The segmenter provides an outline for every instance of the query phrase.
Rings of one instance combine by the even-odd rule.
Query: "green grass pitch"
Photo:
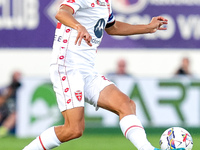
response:
[[[90,133],[89,129],[88,128],[86,132],[81,138],[73,140],[63,144],[59,147],[55,148],[55,150],[106,150],[137,150],[128,140],[124,138],[124,137],[119,131],[119,130],[107,133],[106,132],[98,133],[99,132]],[[22,150],[23,147],[33,140],[33,138],[21,139],[17,138],[13,136],[7,136],[9,137],[1,138],[0,141],[0,150]],[[149,133],[147,130],[147,135],[149,140],[154,146],[159,147],[159,139],[161,134],[159,133],[153,133],[153,131]],[[193,138],[194,144],[193,149],[191,150],[199,150],[200,148],[200,133],[195,130],[194,132],[190,132]]]

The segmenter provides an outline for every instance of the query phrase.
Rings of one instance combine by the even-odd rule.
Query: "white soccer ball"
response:
[[[180,148],[185,148],[187,150],[192,150],[193,145],[193,141],[191,136],[189,132],[186,130],[180,127],[172,127],[170,128],[165,131],[164,132],[161,136],[160,141],[160,148],[163,150],[168,150]]]

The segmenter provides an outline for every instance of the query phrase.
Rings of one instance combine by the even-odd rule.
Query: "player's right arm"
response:
[[[91,42],[90,44],[92,38],[90,34],[88,32],[85,27],[80,24],[73,16],[74,10],[70,7],[66,5],[62,5],[59,9],[55,17],[58,21],[66,26],[68,26],[76,30],[77,30],[78,33],[76,38],[75,43],[76,44],[78,43],[79,47],[81,44],[82,39],[84,39],[89,46],[92,46]]]

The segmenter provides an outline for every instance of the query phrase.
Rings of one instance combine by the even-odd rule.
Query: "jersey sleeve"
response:
[[[106,27],[107,28],[112,27],[110,26],[114,25],[115,21],[115,18],[112,12],[109,17],[107,22]]]
[[[73,15],[78,9],[82,8],[86,7],[85,6],[83,2],[83,0],[64,0],[60,5],[60,6],[65,5],[66,5],[72,8],[73,10]]]
[[[115,19],[112,9],[111,0],[110,2],[110,13],[109,17],[107,21],[106,28],[108,28],[115,24]]]
[[[115,21],[115,18],[112,12],[109,16],[107,23],[109,23],[107,24],[111,23]]]

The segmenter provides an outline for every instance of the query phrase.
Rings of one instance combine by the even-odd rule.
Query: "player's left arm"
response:
[[[118,21],[114,21],[116,22],[111,26],[107,28],[105,28],[106,32],[110,35],[131,35],[138,34],[153,33],[157,31],[158,30],[164,30],[168,29],[166,27],[162,27],[162,25],[167,24],[168,24],[168,20],[163,17],[159,16],[157,17],[153,17],[150,23],[146,25],[133,25],[126,23]]]

